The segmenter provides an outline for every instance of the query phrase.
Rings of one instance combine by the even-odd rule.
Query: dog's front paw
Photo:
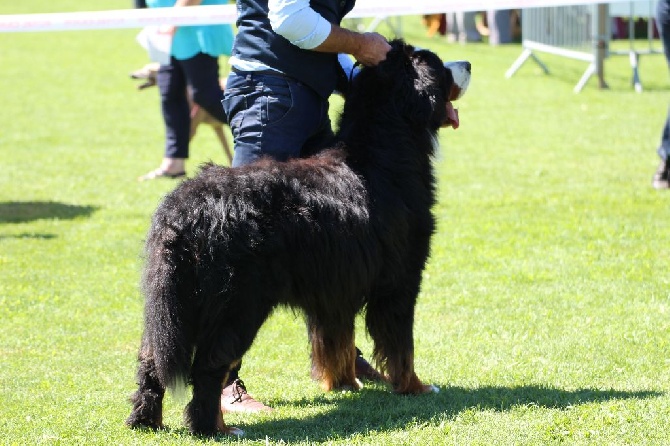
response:
[[[238,437],[242,437],[246,434],[243,430],[236,427],[226,425],[224,421],[221,413],[219,413],[217,417],[216,428],[217,432],[224,435]]]
[[[364,386],[360,380],[356,378],[353,384],[349,383],[342,384],[332,389],[332,390],[345,392],[361,390]]]
[[[156,421],[146,417],[144,417],[140,414],[134,412],[126,419],[125,424],[132,429],[142,429],[159,430],[164,428],[162,421]]]

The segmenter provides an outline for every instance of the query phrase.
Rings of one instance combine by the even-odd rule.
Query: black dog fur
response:
[[[355,375],[354,318],[365,307],[367,329],[374,343],[374,359],[398,394],[429,393],[433,388],[422,383],[414,372],[413,343],[414,310],[435,224],[430,210],[435,201],[435,181],[430,167],[438,130],[448,121],[445,106],[454,80],[437,55],[395,40],[386,60],[376,67],[366,68],[355,78],[340,119],[337,146],[308,158],[279,162],[267,159],[235,169],[208,165],[195,178],[185,181],[168,194],[155,212],[146,243],[146,264],[143,276],[145,303],[145,327],[139,355],[138,389],[132,397],[133,409],[127,425],[161,428],[164,389],[189,382],[194,394],[185,411],[186,424],[193,433],[209,435],[231,431],[223,422],[219,401],[222,385],[232,365],[236,364],[250,347],[260,327],[276,306],[285,305],[305,312],[312,349],[313,374],[325,390],[360,387]]]

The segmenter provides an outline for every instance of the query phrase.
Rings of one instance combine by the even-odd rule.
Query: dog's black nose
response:
[[[465,63],[465,67],[468,72],[471,73],[471,63],[466,61]]]

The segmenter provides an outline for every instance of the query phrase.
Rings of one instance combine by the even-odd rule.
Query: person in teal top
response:
[[[175,26],[161,26],[161,31],[172,35],[172,42],[170,62],[160,66],[157,76],[157,83],[160,91],[162,112],[166,130],[165,153],[160,166],[139,178],[145,180],[160,178],[178,178],[186,175],[185,164],[189,154],[190,124],[190,108],[188,98],[188,91],[192,96],[193,101],[221,122],[227,122],[226,116],[221,106],[223,94],[219,81],[219,56],[232,54],[233,32],[231,24],[215,24],[215,25]],[[198,5],[220,5],[227,4],[229,0],[145,0],[148,8],[193,6]]]

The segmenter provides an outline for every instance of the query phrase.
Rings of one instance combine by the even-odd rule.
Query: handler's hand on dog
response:
[[[386,59],[386,55],[390,51],[391,46],[383,36],[375,32],[370,32],[361,34],[363,40],[359,50],[356,53],[352,54],[357,61],[366,66],[374,66]]]

